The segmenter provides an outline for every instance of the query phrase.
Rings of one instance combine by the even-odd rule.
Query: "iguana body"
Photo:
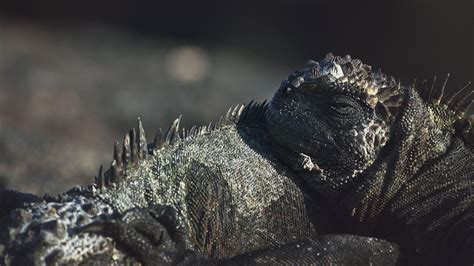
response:
[[[87,254],[85,242],[94,247],[105,246],[103,250],[96,250],[90,253],[120,253],[108,238],[83,233],[83,243],[73,243],[79,234],[73,232],[86,224],[114,215],[120,215],[133,208],[145,208],[153,204],[173,205],[178,211],[178,217],[187,225],[189,238],[199,252],[213,258],[225,258],[249,251],[312,236],[316,231],[317,209],[299,187],[293,172],[278,162],[269,149],[268,136],[263,121],[265,106],[253,105],[244,110],[240,107],[232,110],[215,129],[205,127],[193,129],[186,138],[180,138],[179,119],[174,123],[165,137],[157,140],[156,147],[151,148],[153,155],[146,156],[147,151],[141,126],[127,134],[122,148],[117,146],[113,166],[104,176],[100,174],[96,185],[74,190],[64,195],[61,203],[35,204],[29,207],[33,214],[33,219],[47,225],[56,217],[60,220],[52,227],[63,227],[67,233],[53,235],[39,241],[47,242],[57,238],[58,244],[47,244],[49,251],[39,250],[35,261],[50,260],[49,256],[55,256],[54,249],[63,251],[56,255],[59,262],[74,262],[87,258],[64,252],[65,247]],[[10,239],[4,236],[1,240],[13,243],[22,235],[15,232]],[[27,219],[19,219],[23,227],[32,222]],[[74,216],[63,220],[61,213]],[[11,251],[6,249],[6,262]],[[20,210],[17,215],[26,211]]]
[[[98,196],[120,213],[133,208],[145,208],[152,204],[161,204],[175,207],[178,211],[178,216],[186,225],[191,242],[196,244],[198,251],[207,256],[215,258],[229,257],[245,252],[311,236],[319,228],[317,218],[312,220],[310,216],[318,217],[319,212],[314,204],[301,189],[293,172],[277,161],[271,151],[263,118],[265,105],[246,108],[237,108],[227,115],[224,122],[212,129],[204,127],[192,130],[186,138],[181,139],[178,134],[178,120],[173,124],[169,139],[157,146],[165,145],[142,163],[123,174],[127,180],[123,182],[116,182],[116,187],[106,190]],[[244,112],[241,118],[239,112]]]
[[[154,144],[147,147],[141,122],[138,127],[127,134],[122,144],[116,146],[112,167],[104,174],[100,171],[96,184],[86,187],[79,187],[46,202],[32,203],[24,209],[19,209],[4,217],[1,240],[4,262],[8,264],[78,263],[99,261],[103,263],[132,263],[138,260],[150,263],[171,263],[176,260],[172,253],[191,247],[194,251],[189,260],[207,263],[230,260],[226,263],[236,263],[256,261],[264,262],[268,253],[244,253],[275,247],[298,240],[314,238],[317,234],[330,232],[329,215],[315,200],[309,197],[301,186],[294,172],[277,160],[272,151],[264,116],[267,109],[265,104],[234,108],[216,126],[190,129],[186,137],[179,135],[179,120],[175,121],[164,138],[158,136]],[[320,249],[321,253],[308,253],[307,261],[378,263],[393,262],[397,255],[396,249],[387,242],[353,236],[327,236],[321,239],[300,244],[309,248]],[[82,229],[117,219],[130,223],[137,221],[141,232],[149,229],[159,235],[155,238],[162,238],[159,226],[142,219],[134,210],[149,207],[157,204],[174,207],[179,224],[186,227],[184,242],[170,247],[162,253],[153,253],[153,247],[146,243],[130,228],[119,229],[112,238],[105,236],[103,228],[86,232]],[[123,247],[114,240],[121,238],[133,247]],[[140,253],[152,253],[149,260],[135,254]],[[350,254],[363,253],[360,258]],[[342,252],[348,250],[353,251],[342,256]]]

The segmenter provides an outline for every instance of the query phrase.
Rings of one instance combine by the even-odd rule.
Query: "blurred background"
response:
[[[336,0],[210,1],[47,1],[13,1],[0,0],[0,186],[35,193],[57,194],[75,185],[91,183],[100,164],[107,166],[111,162],[113,142],[122,138],[127,129],[136,125],[136,117],[142,117],[149,142],[158,128],[167,128],[173,119],[182,114],[184,127],[214,121],[231,106],[240,103],[268,99],[287,75],[304,64],[309,58],[320,59],[329,51],[342,56],[348,54],[405,81],[442,76],[451,72],[451,88],[473,79],[473,0],[349,1]]]

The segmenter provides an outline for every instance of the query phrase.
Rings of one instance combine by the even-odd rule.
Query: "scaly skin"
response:
[[[443,94],[446,81],[441,89],[419,88],[401,86],[379,74],[372,73],[369,67],[349,58],[337,58],[330,55],[323,61],[310,63],[304,70],[297,72],[286,81],[271,101],[267,115],[270,134],[280,147],[279,158],[283,161],[292,163],[292,167],[318,193],[338,207],[338,216],[348,225],[342,231],[387,239],[401,246],[402,262],[445,265],[474,262],[474,182],[474,158],[469,117],[466,113],[473,100],[473,90],[466,87],[447,96]],[[329,79],[323,73],[333,73]]]
[[[122,145],[116,145],[112,167],[104,175],[101,170],[94,185],[76,188],[55,198],[46,198],[43,202],[29,203],[25,208],[15,210],[3,217],[1,241],[3,262],[7,264],[99,263],[116,264],[141,262],[147,264],[204,263],[227,263],[288,262],[297,257],[313,263],[359,263],[392,264],[397,256],[397,248],[385,241],[357,236],[329,235],[317,238],[318,234],[332,232],[328,223],[330,215],[305,193],[294,172],[278,161],[274,155],[264,119],[266,105],[233,108],[215,128],[195,128],[184,138],[178,136],[179,120],[175,121],[165,137],[157,137],[153,145],[147,145],[151,154],[147,155],[142,124],[127,134]],[[317,252],[305,253],[303,248]],[[279,253],[277,249],[284,249],[287,253]]]
[[[111,239],[95,234],[79,232],[83,227],[115,217],[120,217],[130,210],[158,204],[173,206],[178,211],[177,218],[189,228],[187,237],[196,250],[207,257],[216,258],[230,257],[241,253],[312,236],[319,228],[318,221],[312,218],[319,216],[319,211],[300,188],[292,171],[277,162],[270,150],[263,121],[263,115],[266,109],[264,105],[250,105],[245,110],[241,107],[233,109],[216,128],[194,128],[185,139],[179,136],[179,120],[175,121],[166,136],[156,140],[155,146],[151,145],[149,155],[141,124],[126,136],[123,145],[117,145],[111,169],[104,175],[100,173],[96,184],[70,191],[57,200],[30,204],[27,210],[17,210],[9,217],[14,223],[9,225],[10,230],[4,230],[1,243],[9,245],[4,252],[6,263],[54,261],[62,263],[80,262],[89,256],[105,253],[116,257],[118,262],[127,261],[126,254],[117,249]],[[91,248],[72,243],[79,238]],[[24,241],[24,231],[34,236]],[[75,255],[74,250],[80,250],[80,255]]]
[[[413,193],[403,194],[402,186],[416,176],[425,159],[430,160],[447,151],[451,144],[444,141],[458,122],[452,114],[452,123],[444,116],[430,117],[431,113],[421,106],[428,106],[410,89],[402,87],[356,60],[330,57],[317,63],[312,61],[305,70],[296,73],[284,82],[269,106],[248,107],[242,116],[239,109],[233,109],[215,129],[192,129],[187,137],[180,139],[176,120],[164,138],[158,138],[148,150],[141,125],[127,135],[122,145],[116,145],[113,165],[106,174],[100,173],[95,185],[70,191],[54,202],[33,203],[27,209],[17,210],[4,218],[4,225],[9,228],[1,239],[9,247],[2,251],[8,263],[87,262],[98,260],[109,263],[141,261],[147,263],[209,263],[213,262],[240,263],[287,263],[291,262],[384,264],[393,263],[397,256],[396,248],[388,242],[351,235],[320,235],[330,233],[356,233],[371,236],[382,236],[401,244],[405,259],[412,259],[413,243],[404,238],[425,236],[402,225],[404,220],[394,214],[398,226],[377,227],[395,212],[387,212],[387,206],[400,207],[400,203],[417,204],[423,200],[413,201]],[[444,123],[432,125],[434,138],[426,141],[437,140],[433,154],[417,148],[416,138],[425,139],[425,135],[404,132],[410,121],[405,117],[418,119],[427,117]],[[336,212],[351,225],[358,225],[356,230],[340,227],[322,207],[328,204],[312,194],[310,199],[298,178],[305,180],[319,194],[338,206]],[[460,207],[461,219],[455,224],[453,237],[470,222],[472,206],[469,194],[461,194]],[[465,153],[461,147],[468,142],[460,137],[461,144],[458,157],[461,179],[472,176],[472,153]],[[441,226],[452,223],[450,213],[443,204],[438,204],[442,218]],[[420,248],[421,257],[426,263],[436,250]],[[416,228],[424,228],[423,223],[431,223],[432,219],[420,219],[411,214]],[[422,152],[422,160],[414,160],[418,154],[411,154],[406,145]],[[464,193],[466,186],[453,185]],[[445,180],[435,177],[429,184]],[[169,214],[169,205],[175,210],[176,214]],[[391,236],[399,232],[402,240]],[[430,243],[417,240],[414,245]],[[324,227],[328,221],[336,227]],[[58,222],[51,222],[52,218],[58,218]],[[401,194],[401,200],[393,200]],[[418,207],[418,211],[430,209]]]

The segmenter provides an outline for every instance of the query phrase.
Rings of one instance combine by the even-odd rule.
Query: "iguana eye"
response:
[[[343,115],[347,115],[353,112],[354,110],[354,106],[346,102],[334,102],[330,104],[330,109],[338,114]]]

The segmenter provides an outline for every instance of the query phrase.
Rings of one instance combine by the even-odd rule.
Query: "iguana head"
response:
[[[285,157],[285,161],[293,162],[291,166],[294,170],[301,171],[311,185],[331,188],[327,191],[338,189],[348,183],[371,164],[388,140],[390,127],[400,102],[399,86],[392,78],[388,78],[380,72],[376,73],[372,72],[370,66],[362,64],[360,60],[353,60],[348,56],[341,58],[329,54],[326,58],[318,62],[314,61],[309,61],[305,68],[290,75],[288,79],[283,82],[270,103],[267,115],[267,121],[270,134],[276,143],[284,152],[278,153]]]

